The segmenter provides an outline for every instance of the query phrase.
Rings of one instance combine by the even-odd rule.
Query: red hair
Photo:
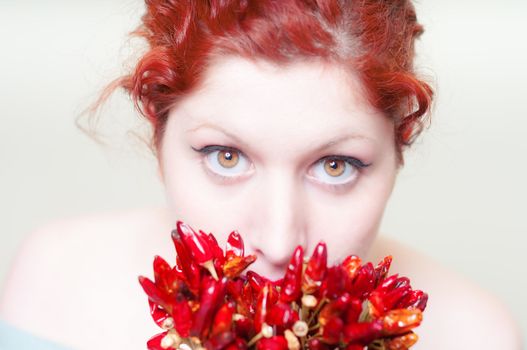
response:
[[[283,65],[301,59],[317,58],[340,64],[358,74],[369,102],[393,120],[397,151],[402,164],[402,148],[411,144],[421,132],[431,106],[433,91],[427,83],[417,78],[413,70],[414,42],[423,32],[422,26],[417,23],[415,11],[410,0],[176,0],[145,0],[146,10],[140,25],[131,35],[146,39],[148,50],[140,59],[132,72],[113,81],[105,90],[97,106],[116,89],[121,87],[129,94],[139,112],[151,123],[153,130],[151,145],[154,151],[158,152],[169,111],[177,102],[196,87],[213,58],[223,55],[237,55],[249,59],[261,58]]]

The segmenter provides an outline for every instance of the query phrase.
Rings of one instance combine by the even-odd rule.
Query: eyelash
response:
[[[325,156],[318,160],[315,164],[323,161],[328,159],[335,160],[339,160],[344,161],[354,168],[360,173],[366,168],[372,164],[365,164],[360,160],[356,158],[348,156],[338,155],[333,155],[331,156]],[[244,153],[237,149],[233,147],[222,146],[216,145],[210,145],[198,149],[191,147],[194,151],[207,155],[215,151],[231,151],[236,152],[246,157]],[[346,187],[350,183],[340,184],[334,184],[322,183],[329,188],[334,191],[339,191]],[[211,171],[212,174],[217,177],[223,182],[228,183],[232,181],[234,177],[225,176],[215,173]]]

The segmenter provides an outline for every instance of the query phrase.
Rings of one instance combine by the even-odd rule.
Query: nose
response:
[[[264,180],[257,189],[255,206],[252,210],[253,232],[250,236],[250,243],[255,251],[260,255],[260,259],[276,268],[282,267],[288,264],[294,250],[299,245],[306,246],[307,242],[306,217],[304,195],[300,181],[295,181],[294,176],[287,176],[282,172],[278,172]]]

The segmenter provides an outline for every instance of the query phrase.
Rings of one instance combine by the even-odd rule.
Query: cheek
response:
[[[164,163],[165,193],[167,202],[174,226],[177,220],[182,220],[194,228],[213,233],[223,247],[229,233],[233,230],[238,230],[242,232],[240,227],[233,227],[241,222],[240,217],[246,216],[247,205],[241,195],[228,186],[219,186],[211,181],[203,171],[199,162],[195,159],[190,160],[183,157],[174,157],[170,158],[167,154],[167,159]]]
[[[362,182],[353,193],[339,200],[329,196],[319,196],[313,203],[310,222],[312,228],[310,242],[313,247],[319,240],[324,240],[328,246],[329,255],[332,259],[331,263],[335,263],[350,254],[354,254],[365,257],[378,233],[379,228],[387,202],[390,196],[394,181],[392,177],[383,176],[382,179],[373,177]]]

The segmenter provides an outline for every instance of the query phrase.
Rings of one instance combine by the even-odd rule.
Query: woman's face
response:
[[[228,57],[212,65],[200,90],[180,101],[170,112],[161,148],[160,165],[170,212],[174,221],[181,220],[196,229],[214,233],[223,247],[231,230],[238,230],[244,239],[246,252],[256,254],[259,259],[249,268],[274,279],[281,278],[296,245],[303,245],[305,254],[310,256],[316,244],[322,240],[328,245],[329,262],[333,263],[349,254],[365,255],[377,233],[385,206],[393,188],[398,168],[394,142],[393,123],[367,103],[355,78],[338,66],[312,61],[279,68],[263,61],[256,64],[242,58]]]

